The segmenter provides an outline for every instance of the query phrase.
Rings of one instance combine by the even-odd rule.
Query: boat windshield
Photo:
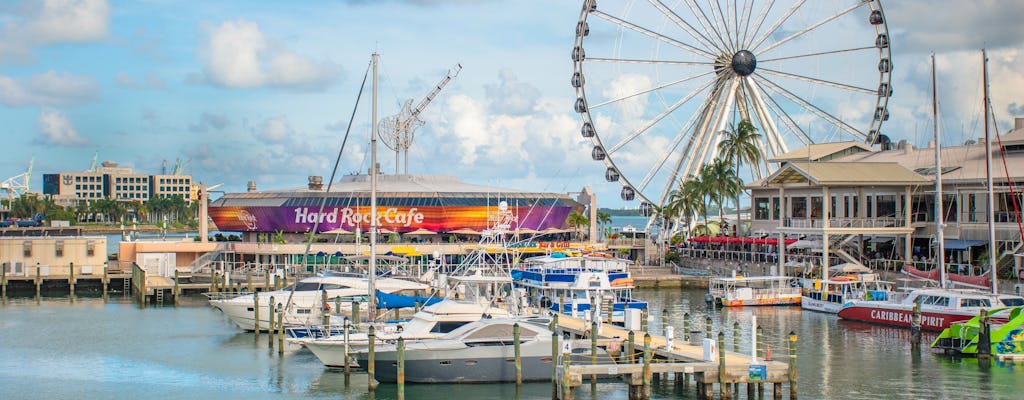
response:
[[[1020,297],[1001,297],[1000,300],[1003,304],[1005,306],[1009,307],[1024,306],[1024,298]]]
[[[290,285],[282,289],[282,291],[315,291],[320,290],[320,282],[299,282],[296,284]]]

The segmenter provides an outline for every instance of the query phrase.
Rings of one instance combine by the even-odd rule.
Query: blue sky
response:
[[[328,175],[372,52],[381,53],[380,117],[394,114],[405,99],[420,99],[458,62],[464,69],[422,115],[427,124],[418,130],[409,161],[410,172],[459,175],[468,182],[526,190],[572,192],[589,183],[598,193],[600,206],[620,207],[619,185],[603,181],[604,167],[590,159],[590,146],[579,135],[579,116],[573,112],[572,65],[570,57],[581,1],[394,0],[390,1],[283,1],[75,0],[9,1],[0,3],[0,117],[4,121],[0,179],[20,173],[35,158],[32,189],[41,190],[41,173],[87,169],[94,155],[146,173],[160,173],[163,161],[190,160],[186,171],[207,184],[223,183],[226,190],[240,192],[251,179],[262,189],[303,186],[308,175]],[[924,145],[929,139],[928,52],[938,53],[945,142],[958,143],[977,136],[980,111],[980,47],[989,47],[993,102],[1001,131],[1011,127],[1013,116],[1024,116],[1024,77],[1016,69],[1024,59],[1024,25],[1013,20],[1024,13],[1024,5],[992,1],[971,2],[925,1],[885,4],[892,41],[895,91],[885,129],[889,136]],[[367,169],[369,102],[361,104],[339,174]],[[394,154],[381,145],[379,158],[385,173],[394,172]],[[598,2],[608,13],[626,8],[619,1]]]

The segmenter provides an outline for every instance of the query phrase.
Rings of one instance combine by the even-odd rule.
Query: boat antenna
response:
[[[935,212],[936,228],[937,266],[939,269],[939,283],[942,288],[946,288],[946,275],[944,259],[944,211],[942,195],[941,147],[940,132],[937,113],[938,113],[937,99],[935,57],[934,52],[930,55],[931,63],[932,105],[935,148]]]
[[[998,293],[996,256],[995,253],[997,248],[995,232],[994,211],[994,192],[992,166],[992,144],[989,133],[989,94],[987,54],[985,48],[982,49],[983,69],[982,77],[983,79],[984,125],[986,161],[988,222],[988,234],[989,246],[988,255],[992,282],[991,287],[993,295]]]
[[[372,68],[373,72],[372,89],[371,153],[370,173],[371,193],[371,200],[370,249],[368,270],[369,270],[368,296],[369,304],[368,316],[371,322],[375,319],[376,309],[377,304],[376,297],[376,247],[378,226],[377,215],[377,169],[376,152],[378,129],[377,113],[378,95],[378,74],[379,54],[375,52],[372,55]]]

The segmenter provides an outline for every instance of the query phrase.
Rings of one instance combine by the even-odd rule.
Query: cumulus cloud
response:
[[[280,143],[286,141],[294,135],[294,132],[289,123],[286,117],[282,116],[266,119],[258,132],[259,137],[266,142],[275,143]]]
[[[97,82],[89,77],[72,75],[66,72],[60,74],[53,70],[39,74],[33,75],[27,79],[21,81],[5,76],[0,76],[0,103],[11,107],[24,106],[53,106],[79,104],[89,101],[96,97],[100,90]]]
[[[86,146],[90,144],[89,140],[79,134],[77,130],[65,114],[57,110],[49,109],[45,109],[40,112],[38,120],[38,125],[39,135],[36,141],[41,144],[63,146]]]
[[[499,83],[496,85],[485,85],[485,93],[491,101],[491,112],[515,115],[523,115],[533,111],[533,107],[541,96],[540,90],[528,83],[520,82],[512,72],[511,70],[503,69],[499,74]]]
[[[107,38],[110,22],[110,10],[106,0],[45,0],[40,2],[28,2],[25,7],[11,7],[12,12],[4,18],[9,21],[0,31],[0,62],[28,62],[33,56],[33,48],[37,46],[70,43],[93,42]]]
[[[223,130],[231,123],[227,115],[204,112],[200,116],[198,121],[189,124],[189,130],[192,132],[207,132],[212,129],[217,130]]]
[[[332,63],[302,56],[283,45],[267,39],[256,23],[240,19],[222,22],[219,26],[206,23],[202,25],[204,36],[199,44],[198,57],[204,64],[202,72],[204,81],[210,84],[230,88],[244,88],[267,87],[296,90],[323,90],[339,77],[340,68]]]
[[[953,2],[938,0],[922,0],[911,2],[894,2],[885,5],[890,29],[894,34],[893,46],[895,50],[925,53],[932,51],[939,53],[955,50],[976,49],[983,47],[996,48],[1017,46],[1024,35],[1024,24],[1020,24],[1020,16],[1024,14],[1024,3],[1011,1],[981,0],[966,2]],[[922,18],[922,10],[927,10],[927,16]]]

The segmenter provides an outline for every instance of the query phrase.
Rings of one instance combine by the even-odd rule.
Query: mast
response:
[[[371,158],[370,175],[371,191],[370,204],[371,210],[370,233],[369,278],[369,309],[367,314],[371,321],[375,320],[376,306],[377,306],[375,289],[376,271],[376,260],[377,222],[377,203],[376,199],[377,189],[377,164],[376,159],[377,133],[378,71],[379,54],[373,53],[372,57],[373,71],[372,115],[371,130]]]
[[[987,195],[988,219],[989,260],[991,276],[992,294],[998,294],[996,256],[997,246],[995,234],[994,209],[994,192],[992,168],[992,144],[989,133],[989,91],[987,61],[986,49],[982,49],[983,63],[984,121],[985,146],[986,158]]]
[[[937,114],[938,110],[937,105],[936,75],[935,66],[935,58],[934,53],[931,54],[932,92],[932,105],[935,149],[935,207],[937,254],[937,266],[939,270],[940,287],[946,288],[946,273],[944,259],[944,213],[942,187],[941,154],[940,148],[941,146],[940,133]]]

